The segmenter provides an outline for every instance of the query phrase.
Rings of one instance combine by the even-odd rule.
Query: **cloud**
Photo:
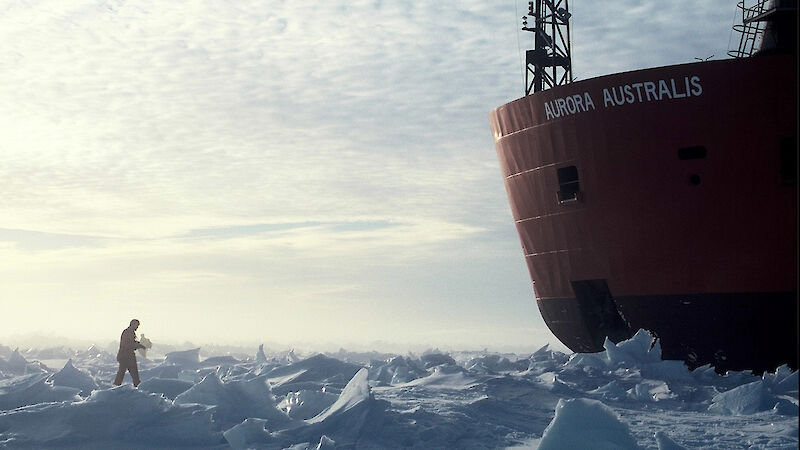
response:
[[[735,2],[719,1],[698,3],[687,0],[664,2],[644,2],[626,0],[588,6],[586,2],[571,5],[573,14],[572,29],[574,64],[574,76],[583,79],[618,72],[674,64],[696,62],[694,58],[704,58],[714,55],[715,59],[725,59],[736,7]]]
[[[470,75],[457,66],[469,57],[466,45],[476,43],[450,24],[448,38],[436,31],[445,24],[445,11],[429,6],[401,7],[367,3],[336,2],[315,6],[314,11],[284,3],[267,7],[259,2],[185,4],[88,2],[71,7],[44,2],[39,9],[61,8],[36,18],[22,12],[6,35],[16,62],[14,71],[4,72],[3,84],[16,87],[2,98],[3,130],[13,137],[4,145],[6,189],[21,193],[3,205],[18,211],[11,226],[54,232],[154,235],[159,229],[169,234],[195,220],[199,226],[232,220],[258,222],[275,215],[362,215],[370,211],[386,216],[431,215],[431,211],[460,211],[456,205],[471,198],[460,186],[486,180],[488,160],[494,162],[487,133],[474,131],[476,122],[464,120],[463,94],[471,88],[451,81]],[[488,105],[470,103],[469,108],[483,127]],[[461,13],[476,26],[486,19]],[[476,135],[483,137],[480,147],[473,144]]]
[[[404,215],[465,215],[463,204],[475,210],[474,193],[494,182],[492,203],[481,202],[499,213],[504,207],[486,122],[487,111],[521,92],[512,80],[518,71],[510,9],[482,2],[402,4],[335,1],[309,7],[298,3],[226,2],[85,2],[79,3],[40,2],[34,8],[10,7],[3,20],[3,61],[15,67],[0,74],[3,86],[14,86],[0,97],[1,132],[10,137],[1,147],[4,159],[2,188],[17,194],[2,204],[18,213],[8,227],[56,232],[170,234],[191,220],[214,225],[231,217],[258,222],[275,215]],[[631,1],[601,6],[573,5],[574,54],[579,78],[665,62],[680,62],[722,51],[708,44],[712,31],[726,33],[731,8],[685,2],[643,6]],[[677,22],[688,9],[699,24],[688,38],[689,25]]]
[[[6,2],[0,9],[0,199],[0,266],[14,283],[3,283],[0,298],[29,301],[31,305],[80,304],[93,314],[111,316],[136,306],[196,304],[198,317],[220,302],[247,299],[289,312],[294,301],[325,298],[336,305],[352,305],[354,298],[407,317],[396,329],[412,329],[456,316],[468,322],[479,321],[487,303],[517,317],[521,303],[531,309],[532,296],[486,120],[489,110],[523,94],[520,56],[529,34],[516,31],[526,2],[398,2],[336,0],[314,4],[283,1],[206,1],[41,0],[36,2]],[[575,74],[582,78],[615,71],[679,62],[721,53],[718,43],[725,43],[734,4],[681,2],[640,4],[631,0],[617,3],[572,2]],[[338,319],[354,313],[351,306],[341,306]]]
[[[101,245],[101,240],[90,236],[72,235],[9,229],[0,229],[0,243],[5,243],[9,249],[14,248],[18,248],[27,251],[36,251],[75,247],[84,247],[97,246]]]

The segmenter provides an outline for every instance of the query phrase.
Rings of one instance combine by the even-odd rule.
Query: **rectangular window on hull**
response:
[[[703,146],[692,146],[678,149],[678,156],[680,160],[702,159],[706,158],[707,154],[707,149]]]
[[[578,201],[580,190],[577,167],[575,166],[569,166],[557,169],[557,174],[559,185],[558,199],[560,203],[564,203]]]

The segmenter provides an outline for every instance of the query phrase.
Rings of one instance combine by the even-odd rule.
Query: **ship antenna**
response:
[[[526,51],[525,95],[529,95],[551,87],[566,84],[572,82],[571,58],[569,31],[569,20],[571,16],[567,0],[537,0],[528,2],[528,14],[522,17],[522,30],[534,33],[534,49]],[[533,24],[529,27],[529,17]]]

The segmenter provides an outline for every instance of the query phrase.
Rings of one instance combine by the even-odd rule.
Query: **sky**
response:
[[[366,348],[396,351],[406,347],[527,351],[545,344],[564,350],[540,317],[505,192],[488,122],[489,111],[524,94],[522,57],[533,36],[519,30],[528,2],[332,0],[324,2],[234,0],[0,0],[0,344],[12,345],[37,334],[59,340],[113,341],[134,316],[152,342],[248,344],[262,342],[291,346]],[[574,77],[579,80],[621,71],[723,57],[730,46],[735,1],[570,1]]]

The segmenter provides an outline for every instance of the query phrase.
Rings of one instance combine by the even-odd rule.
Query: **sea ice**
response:
[[[200,348],[191,349],[180,351],[170,352],[165,355],[164,363],[182,366],[195,366],[200,362],[200,358],[199,354]]]
[[[25,373],[27,368],[28,364],[27,360],[19,353],[18,349],[15,349],[7,361],[6,366],[11,373],[21,374]]]
[[[180,380],[173,378],[150,378],[141,382],[138,388],[144,391],[152,393],[159,393],[170,400],[174,400],[179,395],[194,386],[194,383],[188,381]]]
[[[286,412],[291,418],[300,420],[309,419],[316,416],[336,402],[339,396],[320,390],[304,390],[306,389],[295,392],[289,392],[283,400],[278,405],[279,409]]]
[[[610,408],[596,400],[576,398],[568,400],[559,400],[553,420],[544,431],[538,450],[583,450],[587,449],[602,450],[634,449],[639,448],[628,428]]]
[[[29,405],[53,402],[76,401],[80,400],[78,394],[81,390],[69,387],[55,386],[46,382],[48,376],[46,373],[33,373],[35,374],[23,375],[0,381],[0,411],[13,409]]]
[[[667,383],[663,381],[644,379],[627,392],[632,399],[644,402],[657,401],[676,398],[677,397],[670,389]]]
[[[266,448],[270,445],[277,442],[277,439],[266,429],[267,425],[267,420],[256,418],[247,418],[241,423],[225,431],[223,435],[228,444],[234,449],[243,449]],[[275,447],[279,448],[281,447],[275,444]]]
[[[656,442],[657,440],[658,450],[687,450],[686,448],[678,444],[669,437],[664,431],[659,431],[655,433]]]
[[[211,415],[207,408],[200,406],[176,406],[162,397],[139,390],[127,385],[106,390],[96,390],[88,399],[70,402],[40,403],[6,412],[0,414],[0,443],[12,447],[42,448],[46,447],[99,448],[140,447],[163,448],[183,446],[208,446],[221,444],[221,435],[213,431]]]
[[[628,393],[616,380],[613,380],[608,383],[596,389],[588,391],[587,393],[601,398],[605,400],[611,400],[618,401],[623,400],[627,397]]]
[[[770,396],[764,386],[764,382],[761,380],[755,382],[749,383],[719,394],[713,397],[709,411],[722,414],[751,414],[768,409],[774,406],[775,402],[770,402]]]
[[[762,375],[762,379],[770,391],[774,394],[796,393],[798,389],[798,371],[791,371],[786,364],[778,367],[774,373],[770,373],[766,372]]]
[[[239,423],[248,418],[258,418],[267,420],[275,424],[281,424],[291,421],[286,414],[275,407],[275,399],[266,380],[266,376],[262,376],[248,380],[224,382],[215,374],[208,374],[203,380],[177,396],[174,401],[175,405],[188,404],[201,404],[214,406],[214,420],[221,425],[231,425]]]
[[[98,385],[89,373],[75,368],[70,358],[60,371],[49,377],[49,381],[55,386],[62,386],[80,389],[80,395],[85,397],[89,395],[93,390],[98,388]]]
[[[236,351],[200,360],[199,349],[163,354],[156,347],[140,365],[143,381],[138,388],[109,386],[118,365],[112,355],[96,347],[77,352],[58,347],[20,352],[0,345],[0,448],[225,448],[289,448],[298,450],[329,447],[388,448],[499,448],[525,444],[550,448],[617,446],[667,450],[686,448],[798,448],[798,374],[784,366],[758,377],[745,371],[717,374],[709,365],[690,371],[679,361],[661,361],[659,343],[643,330],[628,341],[609,343],[601,353],[567,355],[544,347],[525,357],[481,351],[446,353],[431,350],[420,357],[338,351],[339,359],[317,353],[306,358],[292,351],[266,354],[262,346],[254,357]],[[66,356],[55,371],[35,359],[40,356]]]
[[[178,379],[183,369],[181,365],[167,364],[162,363],[154,367],[138,371],[142,380],[147,380],[152,378],[173,379]]]
[[[305,421],[306,426],[298,429],[287,431],[286,436],[297,436],[293,439],[299,440],[321,441],[322,436],[326,436],[341,444],[353,444],[357,440],[371,408],[373,399],[368,382],[368,372],[367,368],[361,368],[347,384],[334,404],[316,416]]]
[[[247,419],[224,433],[225,438],[233,448],[266,448],[270,446],[282,445],[287,446],[292,442],[305,442],[318,441],[322,444],[329,445],[326,439],[323,443],[322,436],[330,437],[339,443],[352,443],[357,439],[360,430],[369,412],[371,396],[368,380],[368,372],[367,368],[362,368],[351,379],[333,404],[317,415],[301,423],[290,424],[274,433],[269,432],[266,428],[271,425],[269,421]]]
[[[44,365],[37,362],[28,362],[21,354],[18,349],[15,349],[9,357],[7,361],[0,363],[0,367],[4,367],[3,372],[15,375],[20,375],[41,373],[45,373],[47,369]]]
[[[326,421],[330,421],[337,417],[349,412],[370,399],[370,390],[368,382],[368,370],[362,367],[353,377],[345,387],[334,404],[318,415],[308,420],[307,423],[311,424],[322,423]]]
[[[266,355],[264,351],[263,344],[260,344],[258,350],[256,357],[256,362],[261,363],[266,363],[267,359]]]
[[[331,439],[324,435],[321,437],[319,442],[315,448],[317,449],[315,450],[331,450],[336,448],[336,444],[334,440]]]
[[[370,368],[370,380],[375,382],[375,384],[384,386],[402,384],[428,375],[428,372],[423,368],[419,366],[411,359],[401,356],[396,356],[384,362],[373,361]]]
[[[322,354],[318,354],[311,357],[283,366],[277,367],[266,373],[274,392],[278,395],[284,395],[289,392],[305,389],[313,389],[321,384],[328,390],[332,389],[337,392],[347,384],[363,366],[344,362],[326,356]]]
[[[425,369],[429,369],[435,366],[444,365],[456,365],[456,361],[449,355],[441,353],[437,352],[428,353],[424,354],[420,357],[420,361]]]

